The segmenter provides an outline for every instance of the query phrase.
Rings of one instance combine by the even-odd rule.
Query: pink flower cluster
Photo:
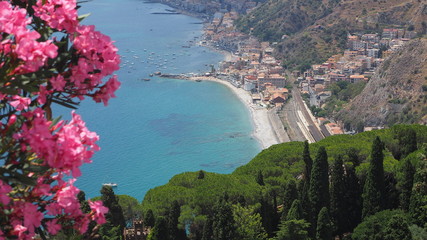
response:
[[[70,79],[74,85],[80,88],[80,94],[85,94],[96,86],[100,84],[103,78],[111,74],[115,71],[119,69],[120,59],[117,53],[117,49],[112,43],[109,37],[95,30],[94,26],[78,26],[76,31],[80,34],[73,39],[74,47],[77,51],[83,57],[79,59],[78,64],[72,68],[72,75]],[[110,97],[115,97],[114,92],[119,88],[120,84],[117,80],[117,76],[113,76],[104,86],[94,93],[94,100],[98,102],[102,101],[106,106]]]
[[[81,100],[86,96],[91,96],[95,102],[102,102],[106,105],[120,85],[116,75],[111,76],[119,67],[120,60],[117,50],[110,38],[95,30],[94,26],[79,25],[76,0],[5,0],[0,2],[0,69],[4,74],[0,80],[0,104],[3,110],[0,119],[0,146],[8,151],[2,154],[0,162],[15,173],[0,173],[0,239],[33,239],[37,230],[54,235],[66,227],[76,229],[82,234],[87,231],[90,221],[95,221],[99,224],[106,223],[105,215],[109,210],[99,201],[89,202],[91,212],[86,214],[82,212],[77,196],[80,190],[74,186],[75,178],[81,175],[80,168],[83,163],[90,163],[94,152],[99,150],[97,134],[88,130],[80,116],[73,112],[71,121],[52,122],[51,103],[72,102],[77,97]],[[53,37],[58,32],[65,37],[61,41]],[[67,175],[74,178],[66,182],[62,179]],[[110,78],[104,82],[105,77]]]
[[[0,32],[9,35],[3,39],[0,35],[0,55],[8,55],[12,59],[20,59],[20,64],[14,71],[14,73],[27,73],[36,71],[45,64],[48,58],[55,58],[57,55],[57,46],[53,44],[50,40],[43,42],[36,41],[41,37],[39,33],[35,31],[31,31],[28,26],[31,22],[31,18],[26,17],[27,13],[25,9],[14,7],[7,1],[0,1]]]
[[[43,159],[48,166],[55,168],[61,173],[71,174],[75,177],[79,177],[81,174],[79,167],[84,163],[91,163],[90,159],[95,151],[100,150],[96,143],[99,138],[94,132],[90,132],[86,127],[80,116],[73,112],[71,122],[66,124],[62,121],[51,128],[51,121],[47,121],[42,110],[39,108],[33,111],[24,113],[23,116],[27,118],[27,122],[22,127],[22,131],[14,136],[17,140],[21,141],[24,147],[29,146],[27,150],[36,154],[38,158]]]
[[[0,182],[0,203],[4,205],[7,205],[10,201],[10,197],[7,195],[12,189],[9,185],[5,184],[1,179]]]
[[[89,204],[91,209],[94,213],[92,216],[92,220],[96,221],[98,224],[102,224],[106,222],[105,215],[107,212],[108,214],[108,208],[104,207],[102,201],[97,201],[93,202],[89,201]]]
[[[44,20],[50,27],[67,32],[73,44],[73,48],[77,50],[78,61],[69,64],[69,74],[56,74],[46,81],[50,83],[45,89],[40,89],[39,95],[43,95],[39,100],[40,105],[45,103],[45,94],[50,90],[67,92],[72,97],[78,97],[82,100],[84,95],[89,95],[97,102],[103,102],[106,106],[110,97],[115,97],[114,93],[120,85],[115,76],[104,84],[102,80],[119,69],[120,59],[116,48],[109,37],[95,30],[94,26],[79,25],[75,0],[38,0],[34,7],[35,15]],[[57,55],[58,48],[52,40],[38,41],[41,36],[37,31],[32,31],[30,25],[32,18],[27,16],[27,10],[12,6],[8,1],[0,1],[0,33],[6,33],[8,37],[0,39],[0,55],[8,56],[11,62],[9,66],[17,66],[11,73],[20,74],[34,72],[44,66],[49,58],[54,59]],[[4,63],[0,63],[0,67],[7,67]],[[70,76],[65,79],[65,75]]]
[[[43,20],[52,28],[56,29],[60,31],[64,30],[69,33],[74,33],[77,26],[79,22],[78,21],[76,0],[38,0],[36,5],[33,7],[35,11],[35,15],[39,17]]]
[[[35,235],[35,229],[43,225],[46,227],[48,232],[53,235],[57,234],[62,228],[61,223],[72,223],[73,228],[83,234],[87,231],[90,221],[95,221],[99,224],[106,223],[105,216],[109,209],[104,207],[101,201],[89,202],[92,211],[85,215],[80,208],[80,204],[76,196],[81,191],[73,185],[75,179],[71,179],[67,183],[60,181],[60,185],[54,186],[47,184],[41,184],[46,191],[44,194],[49,195],[55,195],[49,200],[45,201],[44,206],[48,215],[58,217],[45,219],[45,215],[38,206],[31,202],[16,199],[12,203],[8,195],[12,188],[0,180],[0,198],[3,205],[3,209],[9,212],[8,216],[10,219],[10,227],[13,229],[12,234],[20,239],[32,239]],[[5,239],[4,233],[0,232],[0,239]],[[36,197],[36,195],[33,191],[31,196]]]

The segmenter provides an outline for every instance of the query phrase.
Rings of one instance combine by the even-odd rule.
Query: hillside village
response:
[[[326,99],[330,97],[333,93],[327,88],[332,84],[341,81],[346,81],[352,83],[356,83],[360,81],[368,81],[374,73],[376,69],[384,60],[401,47],[412,38],[416,37],[416,32],[412,31],[406,31],[402,29],[384,29],[381,36],[377,33],[365,34],[348,34],[347,48],[342,55],[335,55],[331,57],[325,62],[319,65],[314,65],[307,71],[302,74],[295,72],[294,73],[300,82],[301,93],[306,93],[310,95],[310,105],[318,107],[322,107]]]
[[[238,31],[233,24],[239,16],[238,12],[215,13],[212,21],[205,26],[205,35],[202,44],[232,53],[232,60],[221,62],[219,70],[216,75],[231,82],[235,86],[250,92],[254,103],[266,107],[276,107],[279,111],[289,97],[290,80],[285,78],[285,70],[282,66],[282,62],[274,57],[274,43],[260,42],[255,38]],[[308,95],[307,104],[321,109],[327,100],[333,93],[328,87],[337,82],[344,81],[349,83],[368,82],[378,66],[389,56],[418,34],[414,31],[394,28],[388,28],[379,33],[349,33],[347,39],[347,48],[344,53],[331,56],[328,60],[321,64],[312,65],[310,69],[304,72],[292,71],[292,77],[298,80],[298,88],[303,95]],[[342,123],[336,123],[331,119],[321,117],[316,119],[319,126],[325,125],[328,131],[327,135],[344,134]],[[363,130],[369,130],[377,126],[369,127]]]

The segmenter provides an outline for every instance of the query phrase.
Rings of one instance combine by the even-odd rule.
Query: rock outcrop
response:
[[[362,122],[366,126],[377,126],[392,125],[398,123],[416,123],[427,124],[427,39],[414,39],[384,61],[370,80],[363,91],[341,111],[337,115],[338,119],[349,123],[353,126],[358,123]]]

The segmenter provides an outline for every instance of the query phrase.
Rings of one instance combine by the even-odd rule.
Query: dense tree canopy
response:
[[[373,157],[380,155],[383,159],[384,199],[396,200],[396,191],[401,191],[405,178],[403,172],[405,163],[403,159],[399,161],[393,157],[390,144],[396,140],[391,128],[349,136],[345,135],[330,137],[310,145],[310,150],[318,152],[312,166],[311,179],[321,174],[323,181],[309,181],[318,187],[310,187],[306,192],[313,194],[319,188],[330,189],[330,199],[324,203],[331,207],[330,221],[326,221],[325,209],[320,219],[320,211],[309,219],[303,210],[312,209],[310,201],[308,205],[301,200],[305,182],[304,143],[293,142],[273,146],[262,152],[250,162],[228,175],[205,172],[205,177],[201,182],[198,178],[198,172],[180,174],[171,179],[168,184],[150,191],[143,202],[146,209],[152,209],[156,216],[163,216],[174,199],[178,201],[186,215],[179,219],[181,226],[190,226],[188,238],[192,240],[204,239],[208,240],[215,239],[213,231],[220,225],[213,223],[218,207],[217,197],[227,190],[226,208],[231,207],[233,215],[227,222],[234,222],[234,238],[230,236],[230,239],[239,239],[254,235],[252,230],[259,229],[259,222],[272,239],[315,239],[317,229],[324,234],[330,231],[343,237],[354,231],[355,239],[384,239],[388,222],[396,211],[386,217],[374,214],[374,220],[367,216],[362,223],[362,187],[367,181]],[[422,210],[425,202],[421,196],[426,196],[422,191],[425,181],[418,165],[425,157],[425,150],[419,150],[407,156],[417,169],[411,194],[411,206],[408,214],[419,220],[416,226],[404,212],[398,211],[407,220],[412,236],[423,237],[424,216]],[[427,135],[427,127],[415,125],[410,127],[416,129],[418,143],[426,142],[422,135]],[[382,153],[374,153],[374,142],[377,136],[383,138]],[[264,186],[257,184],[257,174],[262,171]],[[398,208],[397,204],[381,204],[381,208]],[[318,159],[323,159],[323,168],[315,164]],[[217,230],[217,234],[230,228],[228,224],[225,228]],[[314,173],[316,169],[322,169],[322,174]],[[283,216],[277,227],[280,212]],[[414,192],[416,185],[421,187]],[[331,164],[328,169],[328,160]],[[337,217],[341,210],[342,215]],[[276,199],[280,202],[277,206]]]

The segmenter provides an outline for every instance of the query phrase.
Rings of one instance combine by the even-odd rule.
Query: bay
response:
[[[174,175],[182,172],[203,170],[220,173],[230,173],[237,167],[250,161],[261,149],[260,145],[252,136],[253,127],[251,123],[249,112],[228,87],[217,83],[204,81],[198,82],[149,77],[150,73],[157,71],[171,73],[206,72],[210,70],[212,64],[216,64],[223,59],[222,55],[191,43],[200,40],[202,26],[199,19],[183,15],[150,14],[154,12],[163,12],[170,7],[156,3],[146,3],[135,0],[94,0],[83,4],[78,14],[92,13],[82,24],[95,25],[96,29],[113,38],[122,58],[122,67],[117,73],[122,84],[121,88],[117,91],[117,98],[111,99],[107,108],[88,99],[83,102],[77,111],[86,122],[89,129],[98,133],[101,150],[93,158],[93,163],[82,166],[82,175],[75,184],[90,197],[98,196],[103,182],[116,182],[118,186],[115,190],[116,194],[127,194],[141,200],[149,189],[166,183]],[[69,119],[69,109],[56,107],[55,112]],[[150,81],[144,81],[143,78],[150,78]]]

